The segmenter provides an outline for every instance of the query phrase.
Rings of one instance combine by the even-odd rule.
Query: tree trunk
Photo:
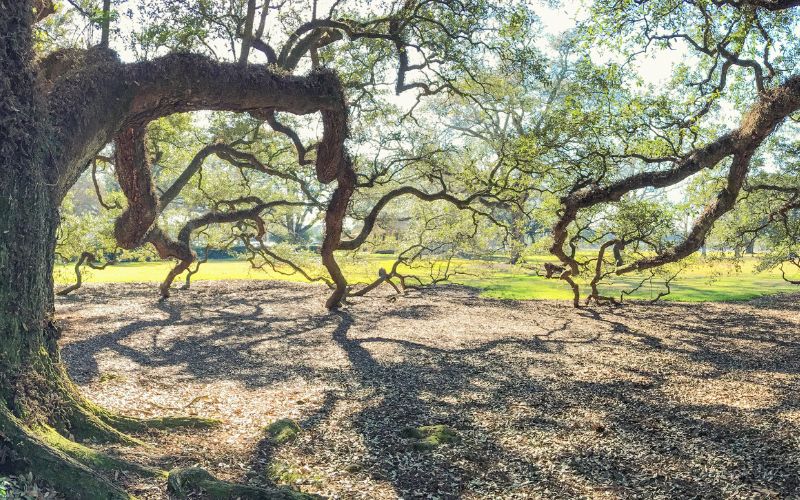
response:
[[[0,42],[0,114],[0,233],[0,343],[3,347],[0,357],[0,398],[13,407],[22,366],[30,365],[31,358],[56,351],[50,319],[52,312],[52,269],[57,215],[42,168],[44,135],[38,126],[39,105],[34,89],[34,75],[27,63],[31,48],[30,35],[23,28],[30,23],[30,13],[17,8],[0,15],[0,30],[4,35]]]
[[[114,437],[123,442],[125,436],[101,420],[112,416],[95,410],[77,392],[60,363],[57,343],[58,331],[53,322],[53,268],[59,200],[46,173],[54,156],[46,117],[37,96],[33,72],[29,65],[31,50],[30,26],[31,8],[25,1],[21,6],[10,7],[4,4],[0,17],[0,84],[0,347],[0,455],[6,457],[0,464],[0,473],[32,471],[37,477],[57,486],[71,498],[126,498],[125,493],[69,454],[91,451],[63,438],[56,429],[84,437],[96,428],[102,438]],[[70,444],[58,448],[54,442]]]
[[[127,498],[126,494],[69,453],[83,454],[87,449],[62,437],[71,434],[88,438],[94,436],[126,441],[125,437],[106,423],[77,392],[60,362],[57,343],[58,329],[53,323],[53,289],[52,272],[56,227],[58,219],[56,207],[34,158],[21,154],[16,162],[9,163],[6,156],[0,164],[0,307],[0,422],[0,453],[11,458],[0,466],[0,472],[19,473],[31,471],[37,479],[45,480],[72,498]],[[54,443],[70,446],[55,447]]]

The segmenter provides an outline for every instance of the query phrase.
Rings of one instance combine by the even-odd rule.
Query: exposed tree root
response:
[[[177,416],[161,417],[149,419],[142,419],[114,414],[80,397],[73,397],[74,404],[65,430],[80,440],[142,446],[143,442],[128,434],[147,432],[153,430],[162,430],[182,428],[188,428],[205,429],[215,427],[221,424],[220,420],[200,417]]]
[[[47,349],[40,349],[33,357],[32,369],[21,376],[30,383],[20,387],[8,402],[0,400],[0,472],[32,472],[36,477],[49,483],[69,498],[82,499],[105,499],[130,498],[125,492],[104,477],[104,473],[111,475],[123,471],[142,477],[167,477],[167,472],[132,463],[95,450],[80,443],[99,442],[146,446],[143,442],[128,434],[151,430],[181,427],[207,428],[219,424],[216,420],[187,417],[168,417],[153,419],[139,419],[117,415],[101,408],[85,399],[70,380],[62,365],[53,359]]]
[[[189,417],[167,417],[152,419],[139,419],[117,415],[98,407],[69,389],[74,388],[67,378],[61,378],[57,393],[64,399],[53,406],[52,414],[37,415],[42,409],[38,407],[41,403],[35,401],[24,405],[25,412],[34,422],[27,426],[4,405],[0,403],[0,456],[11,457],[4,463],[0,463],[0,472],[32,472],[39,478],[49,483],[70,498],[83,499],[95,499],[130,498],[124,491],[115,486],[103,476],[104,472],[111,474],[123,471],[142,477],[167,477],[167,472],[129,462],[92,449],[77,442],[108,442],[129,445],[147,445],[126,433],[144,432],[154,429],[159,430],[182,427],[207,428],[220,424],[218,420]],[[57,368],[53,372],[61,373]]]
[[[152,430],[165,430],[182,428],[205,429],[214,428],[222,424],[221,420],[199,417],[162,417],[150,419],[141,419],[105,413],[99,417],[113,427],[123,432],[130,433],[135,433],[146,432]]]
[[[128,445],[143,445],[141,441],[122,432],[111,424],[110,414],[85,399],[76,388],[61,364],[52,360],[50,353],[43,350],[36,354],[32,369],[21,375],[20,380],[27,380],[29,384],[19,387],[11,408],[16,415],[27,423],[50,426],[63,435],[85,442],[101,442]]]
[[[51,427],[42,426],[34,430],[43,442],[82,464],[86,465],[97,471],[115,472],[120,471],[128,471],[144,477],[155,477],[164,476],[164,472],[157,469],[142,466],[134,463],[119,459],[104,453],[97,451],[64,437]],[[60,483],[55,485],[60,487]]]
[[[260,488],[252,486],[232,483],[216,479],[208,472],[200,468],[184,468],[171,471],[168,477],[168,487],[170,492],[178,498],[194,498],[194,495],[200,495],[204,498],[215,500],[232,500],[236,499],[249,500],[291,500],[314,499],[323,498],[316,495],[311,495],[285,488]]]
[[[33,471],[38,478],[58,487],[59,490],[70,498],[91,500],[128,499],[129,495],[115,486],[98,472],[73,457],[68,453],[54,446],[25,426],[9,412],[5,405],[0,404],[0,448],[9,458],[0,465],[0,471],[19,472]],[[82,447],[61,437],[61,439],[78,447]]]

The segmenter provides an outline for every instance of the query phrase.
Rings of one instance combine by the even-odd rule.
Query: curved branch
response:
[[[577,276],[579,272],[578,263],[563,249],[569,235],[568,228],[576,219],[579,211],[603,203],[618,201],[626,194],[642,188],[662,188],[675,184],[704,169],[712,168],[729,156],[734,157],[729,173],[727,187],[696,223],[687,240],[658,257],[642,260],[619,269],[617,274],[653,267],[682,258],[698,248],[717,219],[733,207],[748,170],[750,158],[762,143],[786,117],[800,108],[800,75],[794,75],[782,85],[761,94],[760,98],[743,118],[739,128],[696,150],[667,170],[645,171],[624,178],[605,186],[589,185],[573,191],[562,199],[562,213],[553,228],[553,242],[550,252],[570,267],[571,276]]]
[[[104,264],[100,265],[95,257],[92,253],[84,251],[80,256],[74,267],[74,271],[76,276],[76,282],[57,292],[56,295],[61,296],[65,296],[82,287],[82,278],[81,267],[85,264],[91,268],[97,270],[103,270],[109,265],[114,263],[113,259]]]
[[[92,159],[92,180],[96,196],[100,204],[104,209],[108,210],[117,209],[121,209],[122,207],[116,199],[113,204],[108,204],[104,201],[99,184],[97,177],[97,164],[96,159]]]
[[[302,114],[324,111],[346,118],[346,107],[338,77],[329,70],[318,70],[305,77],[289,76],[275,72],[265,65],[242,65],[217,62],[200,55],[177,53],[148,61],[124,64],[109,50],[94,48],[81,54],[80,60],[54,81],[48,97],[55,133],[54,139],[61,143],[60,154],[51,173],[55,194],[61,199],[86,165],[121,129],[146,126],[152,120],[175,113],[202,110],[219,110],[239,112],[255,112],[266,109]],[[328,146],[335,151],[335,133]]]
[[[339,250],[355,250],[361,246],[370,235],[381,212],[389,202],[399,197],[406,195],[411,195],[423,201],[447,201],[459,208],[467,208],[471,202],[479,198],[482,193],[475,193],[465,199],[460,199],[443,190],[435,193],[427,193],[412,186],[406,186],[392,190],[383,196],[377,201],[364,221],[363,226],[359,234],[353,239],[341,242],[338,247]]]

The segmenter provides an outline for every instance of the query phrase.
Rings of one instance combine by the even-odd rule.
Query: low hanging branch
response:
[[[430,279],[426,284],[415,274],[400,273],[401,266],[410,268],[425,255],[435,255],[451,245],[445,244],[433,245],[427,245],[420,242],[411,246],[400,253],[388,272],[383,268],[379,269],[377,278],[359,289],[348,291],[347,297],[357,297],[366,295],[379,287],[384,283],[389,284],[397,294],[402,294],[408,289],[414,289],[424,286],[429,286],[449,281],[458,273],[451,269],[452,253],[448,258],[444,268],[435,273],[436,264],[432,262],[429,272]],[[418,285],[409,285],[407,281],[415,281]],[[399,282],[399,286],[393,282],[394,278]]]
[[[179,261],[161,285],[162,298],[169,297],[169,288],[175,277],[186,270],[196,258],[187,241],[192,230],[207,224],[238,221],[242,218],[256,219],[261,211],[269,207],[265,204],[258,204],[244,211],[210,213],[189,223],[175,241],[157,227],[156,220],[163,207],[172,200],[200,167],[204,158],[212,153],[224,156],[243,158],[228,147],[215,144],[204,149],[160,199],[155,188],[145,144],[146,120],[121,129],[115,139],[116,150],[115,161],[119,183],[129,203],[127,208],[115,222],[114,236],[122,248],[131,249],[146,243],[152,243],[162,258],[175,258]],[[355,174],[344,146],[348,131],[345,100],[338,79],[330,71],[320,71],[316,73],[319,82],[327,87],[324,92],[339,104],[320,109],[323,123],[323,138],[316,147],[316,178],[325,185],[335,180],[339,183],[331,198],[326,215],[326,230],[322,248],[322,260],[337,286],[332,296],[326,303],[327,308],[337,308],[348,286],[333,254],[339,243],[346,209],[355,186]],[[264,169],[268,173],[276,172]]]
[[[323,282],[331,289],[335,288],[333,282],[323,276],[312,276],[300,266],[289,259],[282,257],[270,250],[264,242],[262,237],[245,233],[241,236],[241,240],[246,248],[250,253],[249,261],[253,269],[261,269],[268,267],[275,272],[287,276],[298,274],[302,276],[307,282]],[[288,272],[283,270],[278,266],[281,264],[291,268]],[[261,262],[256,262],[257,257],[261,257]],[[254,240],[258,243],[254,245],[252,240]]]
[[[209,247],[206,245],[203,257],[204,258],[196,260],[194,269],[190,268],[187,269],[184,285],[181,286],[181,290],[187,290],[190,288],[192,276],[198,273],[201,265],[207,263],[209,254]]]
[[[98,180],[97,179],[97,158],[92,161],[92,179],[95,192],[97,199],[99,203],[103,208],[107,210],[118,209],[122,209],[122,207],[116,199],[113,204],[106,203],[103,198]]]
[[[787,282],[794,285],[800,285],[800,280],[796,280],[788,278],[785,271],[784,264],[786,263],[781,263],[780,268],[783,280]],[[787,262],[793,265],[800,271],[800,256],[793,254],[787,257]]]
[[[82,286],[82,276],[81,269],[84,264],[93,269],[98,270],[104,270],[107,266],[115,263],[116,262],[112,259],[103,264],[99,264],[99,262],[92,253],[84,251],[79,258],[74,267],[74,271],[76,276],[76,282],[57,292],[56,295],[61,296],[65,296],[78,289]]]

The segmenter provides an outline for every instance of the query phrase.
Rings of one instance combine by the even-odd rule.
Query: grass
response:
[[[737,264],[719,259],[698,259],[672,282],[672,293],[663,300],[690,302],[709,301],[742,301],[773,293],[800,291],[800,287],[784,282],[777,270],[756,272],[757,258],[748,257]],[[538,276],[534,270],[550,257],[530,256],[525,267],[511,266],[498,261],[454,259],[451,265],[462,273],[452,278],[453,282],[479,288],[483,297],[507,299],[571,299],[571,289],[561,280],[548,280]],[[92,283],[160,282],[171,267],[171,262],[139,262],[118,264],[101,271],[88,269],[84,270],[84,282]],[[193,280],[276,280],[305,281],[298,275],[287,276],[272,270],[252,269],[248,262],[237,260],[212,260],[202,265]],[[388,269],[394,261],[393,256],[363,254],[341,258],[341,264],[350,283],[367,282],[375,278],[380,267]],[[664,289],[663,280],[654,279],[647,282],[630,297],[645,300],[653,298]],[[624,289],[628,289],[639,283],[641,277],[627,276],[617,279],[615,283],[601,288],[604,293],[616,296]],[[74,280],[72,265],[56,265],[54,276],[57,285],[67,285]],[[427,277],[431,269],[427,267],[414,272]],[[437,262],[435,268],[444,267],[444,262]],[[320,273],[322,268],[316,268],[315,272]]]

